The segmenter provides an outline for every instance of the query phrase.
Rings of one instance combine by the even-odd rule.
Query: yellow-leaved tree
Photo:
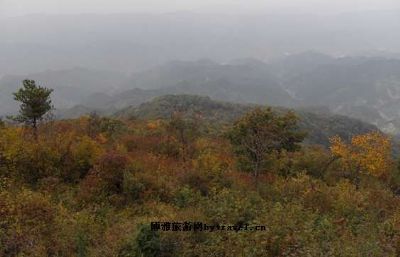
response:
[[[392,150],[391,141],[389,137],[379,132],[370,132],[370,133],[354,136],[349,144],[345,143],[338,135],[330,139],[331,144],[330,149],[333,155],[341,160],[344,169],[348,172],[355,173],[356,175],[365,174],[380,178],[386,178],[390,173],[393,167],[394,162],[393,162],[391,150]]]

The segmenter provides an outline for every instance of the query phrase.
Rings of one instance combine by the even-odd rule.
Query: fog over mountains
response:
[[[231,15],[227,14],[184,12],[161,14],[103,14],[45,15],[35,14],[19,17],[5,18],[1,19],[0,34],[0,74],[26,74],[51,69],[66,69],[77,66],[95,69],[129,72],[143,70],[174,60],[194,60],[207,58],[220,62],[225,62],[239,58],[255,58],[264,60],[290,53],[295,53],[313,50],[335,55],[344,55],[361,53],[366,54],[377,51],[392,52],[400,52],[400,35],[395,32],[400,30],[400,10],[354,12],[338,14],[282,13],[273,13],[269,12]]]
[[[75,117],[94,110],[110,115],[129,106],[135,107],[156,97],[168,94],[194,94],[208,96],[212,99],[240,103],[264,104],[294,108],[314,106],[323,106],[334,113],[350,116],[375,125],[384,131],[395,134],[400,134],[400,36],[400,10],[369,11],[334,14],[265,13],[249,14],[226,14],[186,12],[159,14],[114,14],[30,15],[0,19],[0,115],[15,113],[18,106],[12,99],[12,94],[25,78],[35,79],[44,86],[55,89],[53,100],[59,117]]]

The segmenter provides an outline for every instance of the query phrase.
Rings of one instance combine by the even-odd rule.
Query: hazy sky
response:
[[[231,11],[244,10],[248,11],[259,10],[263,10],[290,9],[295,10],[300,7],[304,11],[318,12],[323,11],[349,11],[371,9],[400,9],[400,0],[0,0],[0,16],[7,16],[22,15],[32,13],[104,13],[127,12],[168,12],[188,10],[207,11],[218,10],[216,11],[226,10]]]

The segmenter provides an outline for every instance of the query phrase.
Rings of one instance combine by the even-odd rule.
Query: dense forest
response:
[[[332,115],[324,116],[315,112],[225,103],[198,96],[165,96],[135,108],[125,109],[108,118],[94,113],[74,119],[56,120],[51,118],[51,89],[41,87],[27,80],[22,88],[14,94],[14,99],[20,102],[20,114],[0,123],[0,256],[117,256],[121,257],[196,256],[400,256],[400,173],[392,139],[372,126],[345,117]],[[183,226],[175,229],[168,229],[167,223]],[[325,132],[313,137],[317,130]],[[200,223],[206,226],[193,228]],[[229,229],[216,229],[223,226]]]

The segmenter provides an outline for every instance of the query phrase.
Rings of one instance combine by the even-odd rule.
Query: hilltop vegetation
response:
[[[198,256],[398,256],[400,232],[399,213],[400,174],[391,151],[391,139],[376,131],[354,136],[350,142],[337,136],[330,139],[330,148],[300,143],[304,136],[296,115],[283,109],[244,109],[234,104],[215,102],[206,97],[192,96],[166,96],[139,107],[140,119],[115,119],[91,115],[75,119],[41,123],[37,128],[21,127],[1,123],[0,131],[0,256],[117,256],[121,257]],[[151,222],[200,222],[204,224],[233,226],[234,230],[193,232],[152,230]],[[218,131],[210,127],[216,120],[226,118]],[[243,230],[247,226],[260,226],[258,231]],[[310,123],[318,114],[309,114],[305,123]],[[232,111],[242,112],[247,111],[236,118]]]
[[[169,119],[175,111],[182,111],[185,116],[190,117],[196,116],[211,127],[218,130],[234,121],[259,105],[237,104],[212,100],[210,97],[191,95],[168,95],[155,98],[151,102],[144,103],[137,107],[131,107],[123,109],[115,114],[116,117],[127,119],[156,120],[154,119]],[[350,140],[352,136],[379,130],[374,126],[358,120],[339,115],[335,115],[326,110],[315,110],[311,109],[299,109],[295,111],[299,117],[299,125],[300,129],[307,132],[307,136],[305,142],[312,144],[329,145],[329,138],[338,135],[346,140]],[[274,108],[274,110],[281,113],[288,110],[284,108]]]

